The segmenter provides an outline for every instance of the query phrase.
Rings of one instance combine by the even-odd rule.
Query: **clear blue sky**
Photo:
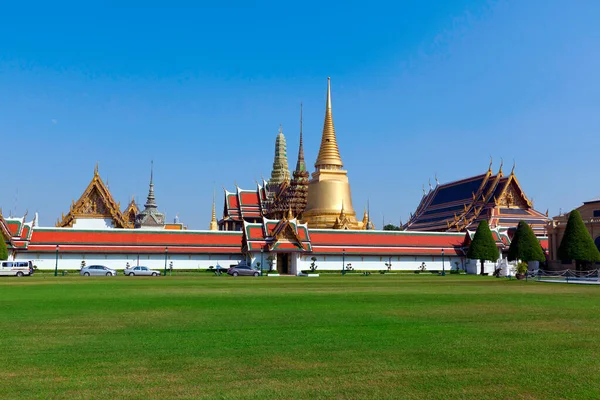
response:
[[[360,212],[369,199],[372,217],[379,229],[382,221],[397,223],[417,207],[425,183],[436,174],[442,183],[485,172],[491,155],[496,169],[502,156],[508,172],[514,159],[519,180],[538,210],[556,215],[600,194],[597,176],[600,118],[600,24],[600,1],[485,1],[481,0],[415,1],[385,2],[277,2],[227,2],[229,6],[158,8],[145,1],[132,8],[27,3],[26,7],[4,6],[0,18],[0,136],[4,158],[0,202],[5,214],[39,211],[42,225],[52,225],[91,180],[96,161],[116,200],[125,205],[133,194],[142,204],[147,196],[150,162],[154,160],[157,203],[170,220],[176,215],[193,230],[208,228],[213,188],[217,187],[218,213],[222,212],[223,188],[253,188],[257,179],[269,177],[278,125],[282,122],[292,169],[295,165],[298,139],[299,103],[304,102],[305,155],[312,171],[322,132],[327,76],[331,76],[333,113],[340,151],[351,182],[355,210]]]

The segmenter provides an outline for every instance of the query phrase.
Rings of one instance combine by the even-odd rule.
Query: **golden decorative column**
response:
[[[330,77],[328,79],[325,117],[320,150],[315,165],[315,170],[309,183],[307,204],[303,218],[310,228],[349,229],[362,229],[362,224],[356,220],[356,214],[352,205],[351,192],[346,170],[344,170],[337,143],[332,115],[331,100]],[[346,223],[341,226],[339,218],[343,213]]]

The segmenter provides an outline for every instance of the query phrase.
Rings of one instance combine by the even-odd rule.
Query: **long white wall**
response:
[[[140,254],[139,256],[135,254],[96,254],[90,253],[82,254],[66,253],[61,255],[59,251],[58,262],[55,253],[18,253],[16,259],[19,260],[30,260],[41,270],[54,270],[58,263],[58,270],[75,270],[80,269],[82,261],[85,261],[86,265],[103,265],[107,267],[119,270],[125,269],[128,263],[132,266],[142,265],[154,269],[164,269],[165,265],[165,258],[164,254]],[[218,254],[167,254],[167,268],[172,264],[173,269],[184,269],[188,270],[199,269],[206,269],[211,266],[215,267],[217,263],[223,268],[227,268],[232,264],[236,264],[242,259],[242,255]]]
[[[375,255],[330,255],[292,253],[290,263],[290,274],[297,274],[304,270],[309,270],[312,262],[311,258],[316,257],[317,272],[322,271],[341,271],[343,265],[346,270],[349,264],[354,270],[371,271],[379,271],[389,269],[385,264],[391,262],[391,271],[412,271],[419,270],[421,265],[425,263],[426,271],[447,271],[459,269],[477,275],[480,271],[480,261],[445,256],[443,260],[441,256],[395,256],[391,257]],[[62,255],[59,251],[58,260],[58,270],[79,270],[83,261],[88,265],[100,264],[120,271],[128,265],[133,266],[141,265],[154,269],[165,269],[165,254],[107,254],[87,253],[83,254],[66,253]],[[166,267],[172,266],[174,270],[181,269],[189,270],[215,268],[217,263],[224,269],[236,264],[243,259],[242,254],[167,254]],[[41,270],[54,270],[57,262],[55,253],[18,253],[15,260],[30,260]],[[484,265],[484,272],[492,274],[498,263],[487,261]],[[252,253],[251,262],[255,268],[261,260],[261,253]],[[263,258],[263,269],[268,270],[268,254],[264,253]],[[277,259],[273,263],[273,268],[277,270]]]
[[[441,256],[403,256],[355,255],[333,255],[307,254],[293,253],[290,265],[290,273],[297,274],[304,270],[309,270],[312,262],[311,258],[316,257],[317,272],[322,271],[341,271],[343,265],[346,270],[349,263],[353,270],[370,271],[377,271],[386,270],[389,268],[384,264],[392,262],[391,271],[412,271],[419,270],[420,266],[425,262],[426,271],[430,271],[434,270],[441,271],[444,269],[447,271],[459,269],[464,269],[464,261],[459,257],[451,257],[445,256],[443,260]],[[256,263],[261,261],[261,257],[260,253],[253,253],[252,265],[256,267]],[[263,253],[263,261],[264,269],[268,269],[267,255]],[[273,268],[277,269],[277,260],[273,260]]]

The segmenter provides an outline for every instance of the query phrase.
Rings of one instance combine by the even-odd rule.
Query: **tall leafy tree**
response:
[[[467,256],[469,259],[480,260],[481,266],[480,274],[484,275],[484,263],[486,260],[491,261],[496,261],[500,255],[487,221],[483,219],[479,224],[468,251]]]
[[[6,244],[1,234],[0,235],[0,260],[7,260],[8,258],[8,252]]]
[[[386,224],[383,228],[383,230],[390,231],[400,231],[401,229],[400,227],[392,224]]]
[[[545,255],[539,241],[530,226],[525,221],[520,220],[510,245],[508,253],[508,261],[521,260],[526,262],[533,261],[545,262]]]
[[[570,260],[575,260],[577,270],[583,269],[592,262],[600,262],[600,253],[597,248],[584,223],[580,214],[577,210],[573,210],[570,214],[565,231],[558,250],[558,258],[565,261]]]

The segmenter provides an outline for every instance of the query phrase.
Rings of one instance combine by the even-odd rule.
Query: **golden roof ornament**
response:
[[[335,133],[335,130],[332,116],[331,97],[331,88],[330,77],[328,77],[326,104],[326,111],[321,143],[317,159],[315,163],[315,168],[332,169],[342,169],[343,165],[340,155]]]
[[[209,230],[213,231],[217,231],[218,229],[218,224],[216,218],[215,194],[213,189],[213,194],[212,211],[211,220],[209,226]]]
[[[503,160],[501,157],[501,162],[498,174],[502,174]]]

